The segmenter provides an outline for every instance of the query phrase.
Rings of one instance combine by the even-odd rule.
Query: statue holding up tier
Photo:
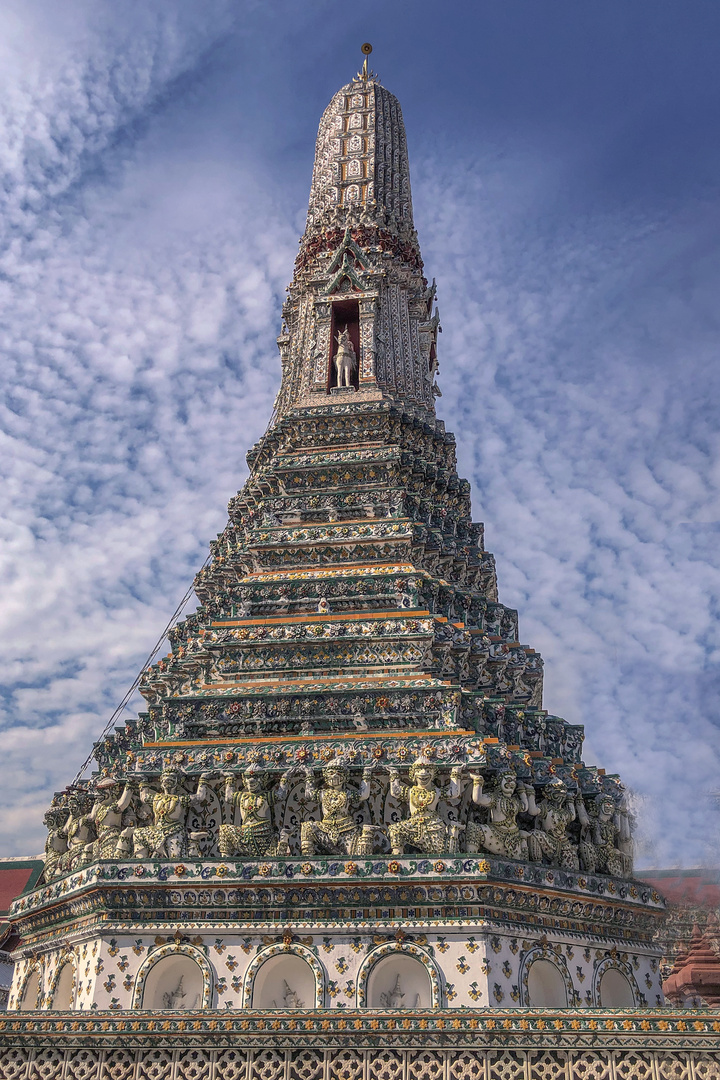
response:
[[[587,826],[583,828],[580,845],[580,856],[584,870],[591,873],[598,872],[617,877],[629,876],[632,871],[632,861],[619,847],[623,839],[622,823],[613,798],[608,794],[600,794],[596,798],[589,817]]]
[[[235,808],[239,808],[242,825],[221,824],[219,830],[219,849],[224,858],[239,855],[256,858],[271,854],[290,854],[287,839],[283,833],[278,839],[273,823],[273,812],[278,800],[286,798],[289,778],[294,770],[288,770],[273,788],[268,789],[264,773],[256,764],[252,764],[244,772],[242,777],[243,789],[235,791],[235,774],[228,774],[225,778],[225,804],[232,816]]]
[[[53,803],[44,816],[44,823],[48,830],[48,835],[45,845],[44,867],[43,878],[46,883],[62,871],[62,859],[67,851],[67,841],[64,828],[69,813],[67,805]]]
[[[337,376],[337,387],[352,387],[354,374],[357,368],[357,357],[347,327],[337,334],[337,340],[338,347],[334,360]]]
[[[572,795],[559,778],[554,778],[545,786],[543,799],[536,806],[534,794],[529,797],[529,814],[536,818],[535,829],[528,837],[528,847],[530,859],[536,862],[544,862],[569,870],[579,870],[578,849],[568,836],[568,826],[577,819],[583,824],[587,821],[581,797]]]
[[[528,794],[524,785],[519,782],[514,772],[509,769],[498,776],[493,791],[483,794],[484,777],[478,774],[473,774],[472,802],[488,809],[490,820],[488,824],[468,823],[466,835],[466,849],[471,852],[480,850],[514,859],[528,860],[527,834],[520,829],[517,823],[518,814],[529,812]]]
[[[409,805],[410,817],[389,825],[389,836],[393,855],[405,854],[405,847],[410,846],[421,853],[430,854],[450,853],[457,850],[458,838],[464,826],[454,822],[447,825],[438,812],[438,805],[441,797],[451,802],[458,802],[460,795],[460,768],[453,768],[449,785],[444,792],[434,784],[438,769],[422,757],[416,760],[409,770],[410,786],[402,783],[397,769],[390,768],[390,794],[401,802]]]
[[[161,792],[157,794],[147,781],[140,783],[140,802],[151,807],[153,815],[153,825],[136,828],[133,835],[134,856],[139,859],[156,858],[181,858],[188,854],[188,835],[186,827],[186,819],[191,808],[200,806],[210,798],[207,782],[210,778],[209,774],[201,774],[195,795],[180,794],[181,774],[175,769],[165,769],[161,776]]]
[[[318,783],[316,775],[306,768],[306,797],[308,801],[319,803],[322,811],[322,821],[308,820],[301,823],[301,850],[303,855],[367,855],[372,853],[375,828],[371,825],[358,824],[352,813],[369,798],[372,768],[368,767],[363,770],[361,784],[359,790],[349,785],[347,768],[338,761],[325,766],[322,771],[322,782]]]
[[[113,777],[106,777],[98,782],[96,788],[98,799],[91,810],[90,817],[94,824],[97,838],[86,848],[86,858],[88,862],[98,860],[115,858],[126,853],[123,841],[123,815],[133,802],[133,793],[130,786]]]
[[[90,813],[92,806],[92,797],[86,790],[75,789],[69,792],[67,802],[69,813],[66,822],[58,832],[58,837],[66,839],[67,849],[61,857],[60,865],[63,872],[70,872],[84,865],[87,861],[86,849],[95,838],[95,825]]]

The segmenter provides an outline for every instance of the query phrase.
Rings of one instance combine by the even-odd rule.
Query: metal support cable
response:
[[[100,735],[98,743],[108,734],[134,694],[141,680],[142,676],[154,659],[165,639],[184,609],[194,591],[194,580],[176,608],[156,644],[142,666],[133,682],[115,709]],[[94,757],[94,746],[74,778],[70,786],[74,786],[80,779]],[[212,553],[209,553],[200,571],[204,570],[212,558]]]
[[[137,676],[120,702],[115,709],[100,735],[98,743],[107,735],[137,689],[143,674],[151,664],[165,639],[189,600],[194,590],[194,582],[188,589],[182,600],[175,610],[158,641],[142,666]],[[278,418],[277,404],[275,404],[268,424],[258,443],[261,453],[274,424]],[[94,747],[85,760],[72,782],[72,786],[78,782],[94,757]],[[207,557],[201,568],[200,573],[212,559],[212,551]]]

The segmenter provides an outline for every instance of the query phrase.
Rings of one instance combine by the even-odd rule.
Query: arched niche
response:
[[[535,960],[530,964],[527,975],[527,1006],[538,1008],[568,1008],[567,990],[563,974],[558,966],[549,959],[540,958]]]
[[[61,1011],[71,1011],[74,1007],[75,985],[75,972],[74,965],[70,962],[64,962],[55,978],[51,998],[50,1009]]]
[[[414,944],[406,942],[389,942],[370,952],[359,968],[357,983],[357,1003],[359,1007],[380,1008],[439,1008],[442,1004],[442,996],[440,974],[431,956]],[[397,985],[398,975],[400,979],[399,991]]]
[[[367,1007],[381,1009],[392,1008],[404,1009],[432,1007],[432,994],[430,977],[424,964],[414,957],[406,953],[398,952],[380,959],[371,969],[368,975],[366,996]]]
[[[38,968],[34,967],[27,976],[19,999],[18,1008],[21,1011],[30,1011],[37,1009],[40,989],[40,974]]]
[[[187,1011],[210,1007],[212,993],[212,970],[203,952],[192,945],[170,943],[151,952],[139,969],[136,978],[131,1008],[136,1009],[166,1011]]]
[[[601,976],[599,982],[599,1005],[604,1008],[634,1008],[636,1003],[632,987],[627,977],[616,967],[608,967]]]
[[[264,1010],[273,1009],[310,1008],[316,1007],[316,977],[310,965],[304,957],[292,952],[283,952],[266,959],[258,968],[252,983],[251,1008]]]
[[[312,950],[296,941],[287,942],[283,941],[270,945],[259,952],[248,967],[244,978],[242,1008],[278,1009],[291,1008],[323,1008],[325,993],[325,971]],[[312,981],[307,981],[306,969],[294,964],[298,959],[309,969]],[[285,982],[289,985],[286,991]]]

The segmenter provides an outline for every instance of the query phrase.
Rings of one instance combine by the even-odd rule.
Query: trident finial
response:
[[[368,58],[373,50],[372,44],[366,42],[361,46],[361,50],[364,55],[364,60],[362,70],[362,77],[365,82],[369,78],[368,64]]]

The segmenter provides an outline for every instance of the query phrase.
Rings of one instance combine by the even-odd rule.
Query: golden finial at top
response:
[[[361,46],[361,50],[364,55],[364,60],[362,70],[362,77],[366,82],[369,76],[368,65],[368,58],[373,50],[372,44],[366,42]]]

